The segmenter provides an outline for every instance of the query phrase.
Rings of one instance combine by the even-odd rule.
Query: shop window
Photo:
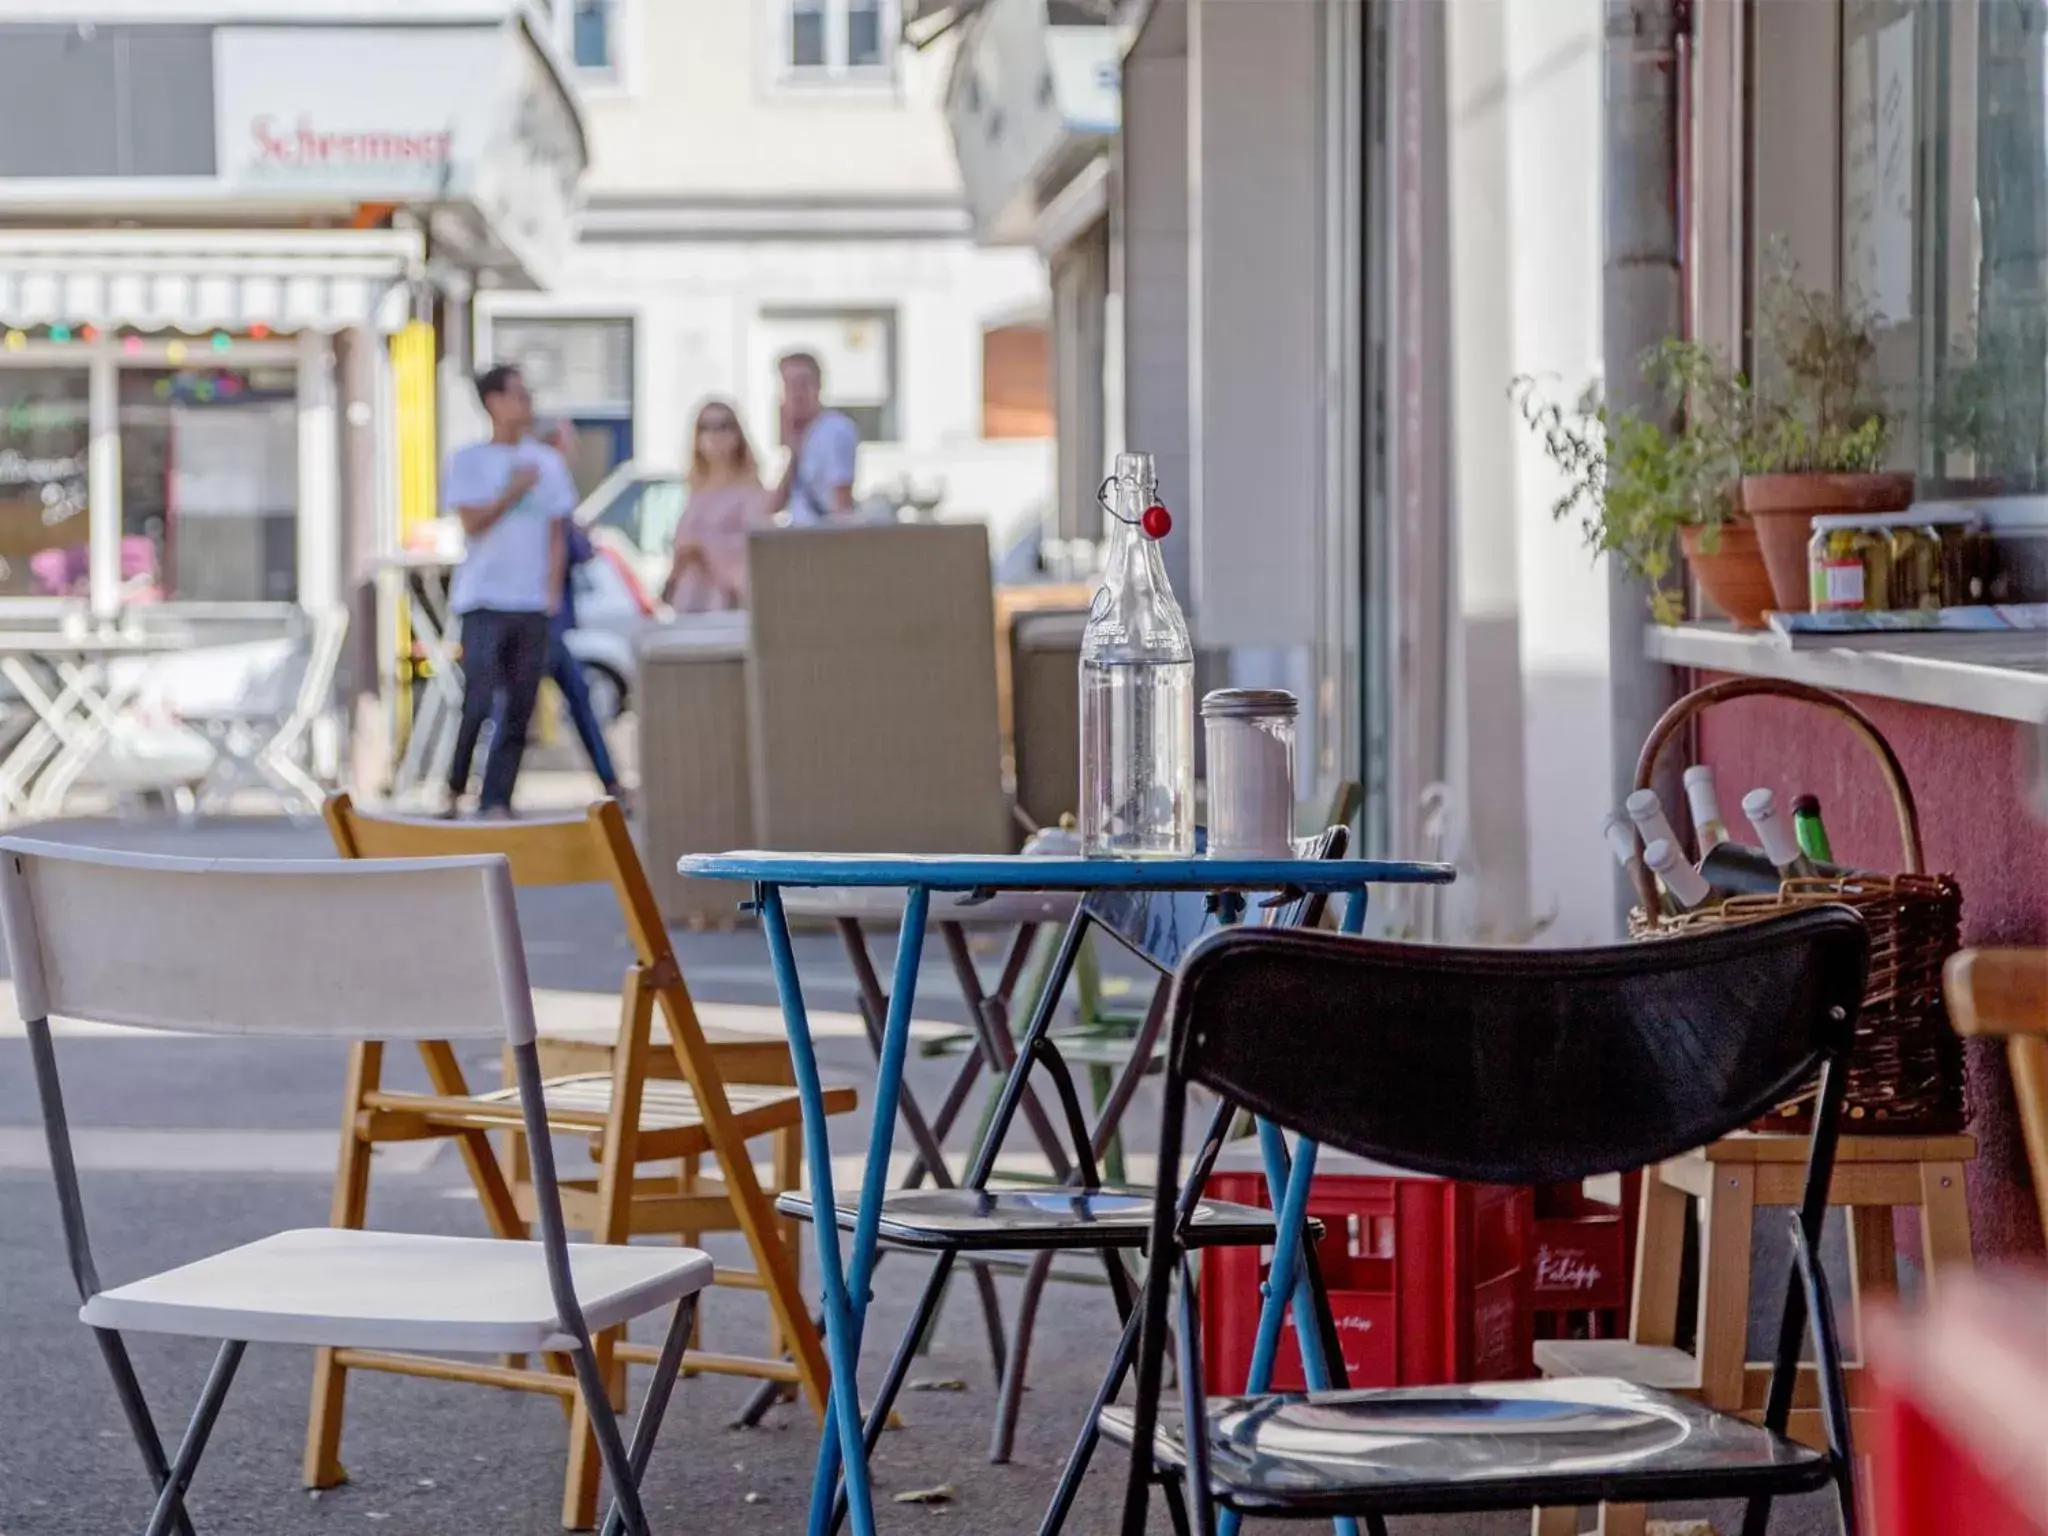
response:
[[[2042,210],[2048,203],[2048,0],[1961,5],[1942,0],[1848,0],[1842,17],[1842,278],[1878,320],[1878,368],[1895,421],[1894,460],[1921,475],[1923,499],[2048,494],[2048,244],[2042,237]]]
[[[778,9],[778,61],[783,78],[793,82],[871,81],[888,78],[893,67],[897,9],[893,0],[772,0]]]
[[[1049,334],[1045,325],[1033,323],[992,327],[983,331],[982,366],[983,436],[990,439],[1049,438],[1055,436]]]
[[[119,381],[118,429],[122,457],[123,580],[132,588],[146,563],[161,596],[198,601],[294,601],[297,595],[297,430],[296,369],[285,366],[244,368],[123,369]]]
[[[88,371],[83,367],[0,367],[0,596],[84,596],[88,577],[87,465],[90,433]]]
[[[769,383],[769,409],[762,419],[773,422],[780,386],[775,373],[777,360],[791,352],[807,352],[820,360],[822,400],[826,409],[843,413],[855,423],[863,442],[892,442],[899,439],[896,370],[896,313],[885,309],[820,310],[764,310],[758,325],[756,352],[763,357]]]

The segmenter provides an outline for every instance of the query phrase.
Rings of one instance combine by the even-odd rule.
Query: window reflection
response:
[[[123,579],[129,598],[159,596],[205,601],[292,601],[296,596],[297,415],[295,369],[281,366],[243,369],[123,369],[119,379],[119,431],[122,467]]]
[[[83,595],[88,573],[87,466],[90,434],[88,373],[83,367],[0,368],[0,595]]]
[[[1879,317],[1879,366],[1899,420],[1897,461],[1924,477],[1923,497],[2037,494],[2048,490],[2048,68],[2048,0],[1848,0],[1843,13],[1842,275]]]

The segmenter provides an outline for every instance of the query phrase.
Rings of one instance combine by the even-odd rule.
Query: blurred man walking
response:
[[[448,464],[443,501],[461,520],[468,547],[451,585],[451,607],[460,618],[465,701],[450,771],[448,814],[456,814],[468,786],[472,760],[482,725],[497,712],[499,723],[486,760],[478,812],[487,819],[508,817],[534,705],[547,662],[551,616],[559,606],[567,571],[567,520],[577,501],[573,481],[559,452],[529,438],[534,408],[517,369],[498,365],[479,376],[476,387],[492,428],[489,440],[460,449]]]

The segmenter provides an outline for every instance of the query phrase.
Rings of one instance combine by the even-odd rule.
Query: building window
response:
[[[1878,371],[1896,421],[1894,463],[1921,476],[1921,497],[2040,496],[2048,492],[2048,243],[2043,240],[2041,208],[2048,203],[2048,135],[2044,135],[2044,78],[2048,78],[2048,2],[1962,6],[1915,0],[1850,0],[1844,11],[1842,61],[1841,221],[1843,277],[1877,319]]]
[[[635,322],[620,318],[497,317],[492,323],[490,341],[491,361],[518,365],[532,394],[539,417],[570,421],[576,429],[571,469],[580,490],[587,493],[635,452]]]
[[[0,367],[0,595],[85,595],[88,576],[89,519],[87,509],[88,452],[90,435],[88,371],[82,367]]]
[[[763,311],[758,336],[770,374],[771,402],[779,397],[779,380],[773,377],[778,359],[792,352],[807,352],[820,360],[822,400],[826,409],[843,413],[855,423],[863,442],[891,442],[899,440],[896,374],[896,313],[887,309],[816,310],[787,309]],[[774,421],[772,410],[765,419]]]
[[[630,0],[553,0],[550,19],[558,54],[572,64],[581,78],[592,83],[618,83],[623,79],[622,52],[624,25]]]
[[[611,0],[576,0],[571,18],[573,62],[581,69],[609,72],[614,68]]]
[[[779,60],[785,79],[801,83],[887,79],[893,66],[896,25],[896,0],[773,0],[780,10]]]
[[[987,439],[1053,438],[1056,434],[1051,383],[1050,337],[1046,325],[1032,323],[995,326],[982,331],[982,435]]]
[[[146,582],[165,597],[202,601],[294,602],[297,595],[298,416],[296,368],[284,365],[241,368],[122,369],[117,397],[122,489],[122,578],[126,591]]]

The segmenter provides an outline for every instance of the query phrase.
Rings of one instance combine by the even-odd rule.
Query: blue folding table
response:
[[[876,1528],[857,1373],[924,938],[934,896],[950,903],[968,903],[1004,892],[1202,892],[1241,910],[1244,897],[1276,892],[1346,894],[1345,930],[1361,931],[1370,884],[1450,882],[1454,873],[1448,865],[1402,861],[1193,858],[1126,860],[1017,856],[840,855],[748,851],[681,858],[680,874],[750,883],[768,942],[802,1104],[819,1257],[825,1344],[833,1376],[808,1525],[809,1536],[829,1536],[842,1465],[853,1536],[874,1536]],[[786,888],[889,888],[906,894],[874,1097],[870,1138],[849,1254],[843,1251],[839,1229],[822,1085],[782,898]],[[1310,1319],[1300,1242],[1315,1157],[1314,1144],[1299,1141],[1291,1158],[1279,1132],[1261,1126],[1261,1142],[1277,1218],[1273,1274],[1293,1274],[1294,1284],[1268,1286],[1248,1390],[1264,1389],[1288,1302],[1293,1301],[1310,1385],[1327,1372],[1320,1340]],[[1047,988],[1050,999],[1063,984],[1080,929],[1078,915]],[[1020,1090],[1031,1060],[1024,1056],[1005,1089],[1012,1098]]]

